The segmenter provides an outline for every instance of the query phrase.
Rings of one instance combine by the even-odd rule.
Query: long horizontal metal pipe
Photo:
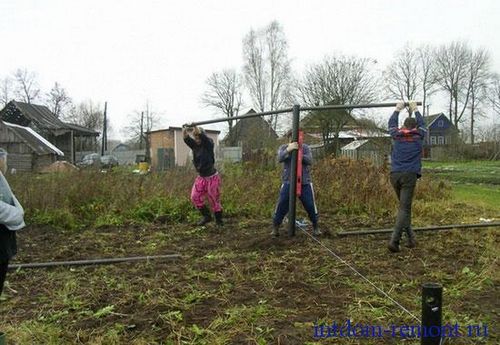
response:
[[[303,111],[310,111],[333,110],[351,109],[360,108],[379,108],[394,107],[398,104],[396,103],[373,103],[369,104],[365,104],[347,105],[329,105],[321,106],[305,107],[301,107],[300,110]],[[422,105],[422,102],[417,102],[417,105]],[[405,106],[407,106],[410,104],[407,102],[405,102]]]
[[[215,119],[196,122],[185,124],[185,126],[189,125],[196,126],[215,123],[224,122],[241,119],[273,115],[284,113],[292,113],[293,108],[287,108],[278,110],[247,114],[238,116],[230,117],[219,118]],[[366,108],[374,108],[395,107],[397,103],[372,103],[373,104],[337,105],[316,106],[306,107],[300,107],[300,111],[310,111],[333,110],[345,109]],[[422,105],[422,102],[417,102],[417,105]],[[406,102],[404,106],[408,106],[408,102]]]
[[[112,264],[124,262],[142,261],[155,260],[173,260],[181,258],[181,254],[167,254],[169,255],[147,256],[130,257],[116,258],[111,258],[95,259],[87,260],[65,261],[46,262],[38,263],[14,264],[10,264],[8,268],[12,270],[27,268],[42,268],[62,266],[82,266],[89,265]]]
[[[490,223],[464,224],[446,225],[436,226],[422,227],[418,227],[412,229],[415,231],[430,231],[447,230],[465,228],[475,228],[496,227],[500,227],[500,222],[492,222]],[[381,234],[392,233],[393,229],[369,229],[365,230],[351,231],[346,231],[338,233],[338,236],[365,235],[370,234]]]
[[[284,109],[272,111],[263,112],[259,113],[252,113],[238,116],[230,117],[219,118],[215,119],[196,122],[185,124],[185,126],[189,125],[196,126],[215,123],[221,122],[225,122],[233,120],[250,118],[257,117],[273,115],[284,113],[292,112],[292,108],[287,108],[289,109]]]

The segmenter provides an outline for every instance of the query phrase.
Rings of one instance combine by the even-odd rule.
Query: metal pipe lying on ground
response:
[[[169,255],[147,256],[115,258],[94,259],[88,260],[64,261],[46,262],[38,263],[14,264],[10,264],[8,268],[12,270],[18,269],[29,268],[42,268],[62,266],[82,266],[89,265],[112,264],[124,262],[142,261],[157,260],[173,260],[181,258],[181,254],[167,254]]]
[[[465,228],[473,228],[496,227],[500,227],[500,222],[492,222],[488,223],[466,224],[444,225],[439,226],[419,227],[413,228],[414,231],[422,231],[447,230]],[[362,235],[371,234],[379,234],[392,233],[394,229],[365,229],[367,230],[350,231],[346,231],[338,233],[339,236]]]

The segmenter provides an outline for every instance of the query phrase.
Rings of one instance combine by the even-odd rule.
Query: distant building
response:
[[[8,154],[8,163],[9,169],[14,169],[21,172],[30,172],[39,171],[55,162],[59,158],[64,158],[64,153],[31,128],[9,123],[0,120],[0,148],[4,149]]]
[[[238,146],[242,147],[243,157],[250,155],[254,151],[269,147],[269,146],[276,147],[278,136],[269,123],[262,117],[252,117],[238,120],[222,141],[223,146]],[[252,109],[244,115],[254,113],[256,112]]]
[[[97,150],[97,139],[99,132],[75,124],[65,123],[59,119],[45,106],[14,101],[10,101],[0,112],[0,119],[5,122],[31,128],[45,139],[64,153],[64,157],[74,164],[76,157],[76,152],[87,150],[90,146],[93,150]]]
[[[177,166],[184,166],[190,163],[191,159],[191,149],[185,144],[183,139],[182,128],[178,127],[171,127],[167,128],[148,132],[147,135],[149,141],[151,162],[152,170],[161,171]],[[218,151],[218,136],[221,132],[217,130],[205,130],[205,133],[214,141],[216,154]]]
[[[373,162],[378,165],[383,165],[390,153],[391,147],[390,143],[386,142],[376,142],[370,139],[365,139],[363,140],[357,140],[353,141],[341,148],[341,155],[355,160],[369,160]]]
[[[424,117],[424,121],[427,129],[427,134],[424,143],[424,150],[423,157],[428,158],[435,156],[437,156],[431,152],[435,151],[435,153],[440,152],[447,147],[456,144],[460,141],[459,136],[459,132],[455,125],[454,125],[444,113],[440,113]]]
[[[458,136],[458,130],[455,126],[444,113],[440,113],[424,117],[424,120],[426,124],[427,130],[428,128],[427,135],[425,139],[425,144],[428,146],[439,146],[448,145],[456,143]]]

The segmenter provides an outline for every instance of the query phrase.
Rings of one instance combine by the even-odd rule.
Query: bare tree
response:
[[[341,56],[325,57],[323,62],[310,66],[307,70],[299,88],[302,100],[309,105],[316,106],[334,104],[351,104],[368,103],[374,100],[377,81],[370,68],[374,60],[363,58]],[[306,126],[314,126],[321,129],[324,143],[328,144],[333,135],[333,144],[334,152],[338,151],[338,141],[339,133],[351,118],[352,111],[335,111],[331,110],[314,112],[304,121]]]
[[[14,95],[13,82],[11,78],[10,77],[6,77],[2,79],[0,79],[0,105],[4,106],[13,99],[14,99]]]
[[[435,55],[434,48],[428,45],[423,45],[417,49],[419,68],[419,81],[421,89],[422,97],[422,109],[423,107],[422,115],[424,116],[431,115],[428,112],[428,101],[429,97],[437,91],[437,81],[436,70]]]
[[[418,60],[419,56],[417,51],[413,49],[407,44],[404,48],[397,53],[395,59],[388,67],[384,74],[388,96],[400,100],[415,100],[420,88],[419,69]]]
[[[70,97],[67,94],[65,89],[61,87],[56,81],[53,87],[46,95],[45,101],[45,105],[50,109],[52,113],[56,115],[58,118],[62,116],[71,105],[72,101]]]
[[[36,74],[34,72],[30,72],[26,69],[18,69],[14,74],[14,78],[16,85],[15,91],[17,99],[23,102],[27,103],[31,103],[38,98],[40,91],[36,78]]]
[[[474,143],[474,132],[476,117],[484,115],[482,111],[481,107],[488,98],[488,86],[490,75],[489,69],[490,57],[489,53],[485,49],[480,49],[473,54],[469,66],[469,78],[468,91],[470,95],[469,110],[470,108],[470,140],[473,145]]]
[[[276,110],[282,107],[286,103],[290,103],[291,93],[291,72],[290,61],[288,57],[288,44],[282,27],[277,21],[273,21],[266,27],[257,31],[251,30],[243,39],[244,74],[246,83],[255,108],[261,111]],[[270,116],[272,129],[276,130],[278,123],[278,116]]]
[[[95,103],[91,100],[87,100],[77,105],[72,107],[68,114],[63,117],[64,121],[77,124],[84,127],[98,131],[101,131],[103,127],[103,108],[100,103]]]
[[[490,80],[489,92],[489,96],[488,97],[494,110],[496,114],[500,116],[500,75],[496,74],[494,74]]]
[[[160,117],[158,113],[154,111],[150,103],[146,101],[145,110],[138,110],[134,111],[130,118],[129,125],[123,128],[122,132],[128,137],[128,142],[132,144],[137,145],[139,149],[143,149],[145,145],[147,150],[149,146],[146,133],[152,130],[158,125],[160,121]]]
[[[472,56],[472,51],[465,42],[453,42],[447,45],[442,45],[436,52],[436,72],[441,89],[448,94],[449,104],[449,114],[450,120],[457,128],[462,119],[468,103],[470,94],[469,83],[469,67]]]
[[[219,109],[226,117],[231,118],[237,116],[242,103],[242,99],[241,86],[242,88],[241,77],[232,69],[227,69],[220,72],[215,72],[208,78],[206,82],[208,89],[203,95],[201,100],[204,105]],[[229,120],[228,123],[229,127],[229,131],[231,131],[233,127],[233,120]]]

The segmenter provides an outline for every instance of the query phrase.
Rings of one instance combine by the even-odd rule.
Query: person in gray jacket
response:
[[[273,218],[273,226],[272,237],[279,237],[279,228],[284,218],[289,210],[290,173],[291,167],[291,154],[293,150],[298,150],[299,146],[297,142],[291,142],[288,144],[281,145],[278,150],[278,161],[283,164],[283,170],[281,176],[282,184],[280,190],[280,194]],[[313,227],[313,236],[322,235],[318,227],[318,211],[315,203],[314,192],[310,170],[313,160],[311,150],[307,144],[302,144],[303,155],[302,160],[302,190],[300,199],[308,215]],[[289,141],[291,139],[291,130],[288,134]]]
[[[12,192],[8,183],[4,176],[7,170],[7,152],[1,149],[0,150],[0,296],[2,293],[3,289],[9,262],[17,252],[16,231],[25,227],[24,218],[24,210],[15,196]]]

